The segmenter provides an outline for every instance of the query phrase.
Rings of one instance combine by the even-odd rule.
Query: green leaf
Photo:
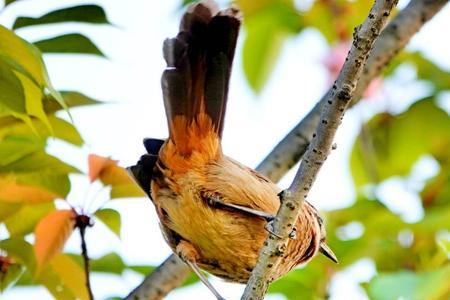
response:
[[[0,174],[3,173],[31,173],[38,172],[42,173],[45,172],[53,174],[59,174],[78,173],[79,171],[75,168],[65,163],[59,159],[46,153],[43,151],[37,151],[33,153],[11,163],[6,165],[0,170]]]
[[[155,266],[139,265],[132,265],[127,268],[130,269],[142,275],[146,276],[153,272],[156,268]]]
[[[62,91],[61,94],[64,100],[67,105],[67,107],[71,108],[80,106],[100,104],[103,103],[81,93],[72,91]],[[53,113],[63,109],[55,99],[49,97],[44,100],[44,108],[47,113]]]
[[[42,88],[48,83],[46,70],[39,52],[35,47],[16,35],[11,31],[3,26],[0,25],[0,39],[3,43],[0,43],[0,56],[2,60],[14,66],[14,69],[30,77]]]
[[[40,173],[36,172],[34,173],[21,174],[16,176],[18,184],[24,184],[22,185],[38,187],[44,190],[54,194],[63,200],[68,194],[71,186],[69,178],[67,174],[62,174],[47,172]]]
[[[143,197],[144,195],[141,189],[134,183],[128,183],[130,184],[126,184],[116,185],[111,187],[110,198],[113,199],[123,198],[138,197]]]
[[[406,52],[404,51],[394,58],[394,60],[389,64],[387,69],[384,72],[384,74],[388,75],[392,73],[398,66],[407,63],[412,64],[416,68],[417,72],[417,79],[424,80],[428,81],[434,85],[436,91],[446,90],[450,89],[450,72],[442,69],[439,66],[428,59],[420,52]]]
[[[45,143],[35,137],[31,136],[9,136],[0,142],[0,167],[2,167],[18,160],[40,149],[44,149]]]
[[[115,210],[107,208],[99,210],[94,215],[101,221],[114,233],[120,238],[121,221],[121,217],[119,213]]]
[[[450,277],[450,264],[439,269],[432,271],[419,273],[415,273],[410,271],[401,271],[396,273],[386,274],[381,274],[375,277],[371,280],[367,289],[371,298],[375,300],[395,300],[400,298],[413,300],[430,299],[443,299],[450,294],[450,286],[447,281]]]
[[[354,28],[363,22],[372,5],[371,1],[364,1],[335,1],[331,2],[327,1],[314,1],[311,9],[304,14],[304,21],[307,26],[310,26],[320,31],[327,40],[329,44],[334,44],[351,39]]]
[[[126,267],[122,259],[118,254],[114,253],[109,253],[97,259],[92,259],[91,264],[91,270],[95,272],[99,272],[110,273],[121,275],[125,269]]]
[[[0,241],[0,249],[1,249],[7,252],[8,256],[13,257],[17,261],[25,265],[30,272],[34,272],[36,264],[36,260],[33,248],[33,246],[21,238],[12,238]]]
[[[1,272],[0,270],[0,293],[3,292],[9,287],[15,284],[15,283],[20,277],[23,273],[24,269],[21,265],[14,263],[6,267],[6,272]]]
[[[46,203],[31,205],[23,205],[21,209],[10,217],[5,220],[4,222],[9,233],[11,237],[22,236],[33,232],[34,228],[39,221],[51,211],[55,210],[55,206],[51,201],[50,203]]]
[[[25,93],[26,105],[26,111],[29,116],[37,118],[43,122],[50,131],[52,131],[52,129],[45,112],[43,106],[42,101],[43,93],[39,87],[30,79],[26,76],[18,72],[15,72],[16,75],[22,83],[23,89]]]
[[[450,119],[447,113],[437,106],[431,97],[415,102],[407,111],[398,115],[383,113],[375,116],[357,138],[353,147],[350,164],[353,178],[357,187],[369,183],[376,183],[392,176],[404,176],[408,174],[416,161],[424,154],[430,154],[440,162],[449,161],[450,155],[448,149],[450,145]]]
[[[109,24],[105,12],[101,6],[95,5],[80,5],[61,9],[53,11],[36,18],[26,17],[21,17],[17,18],[13,25],[13,29],[16,29],[28,26],[34,25],[51,24],[65,22],[80,22],[96,24]]]
[[[6,8],[7,5],[9,5],[13,3],[18,1],[20,0],[4,0],[4,4]]]
[[[21,206],[21,204],[14,203],[10,203],[2,202],[0,199],[0,223],[4,221],[6,219],[11,216],[19,210],[20,210]]]
[[[84,142],[80,134],[74,126],[70,123],[64,120],[54,116],[50,117],[49,118],[49,122],[51,126],[53,129],[53,136],[60,139],[68,142],[75,145],[79,146],[83,145]]]
[[[11,136],[22,136],[36,140],[37,144],[39,140],[43,143],[46,138],[53,137],[63,140],[75,145],[80,146],[83,144],[82,138],[74,126],[68,122],[55,116],[48,116],[48,121],[52,129],[52,133],[48,128],[49,127],[39,120],[35,119],[31,120],[32,125],[28,125],[21,121],[17,120],[9,120],[3,119],[7,124],[3,126],[0,124],[0,139]],[[31,126],[35,129],[31,130]],[[0,117],[0,123],[2,119]],[[13,156],[13,153],[9,154]],[[40,139],[37,138],[38,135]]]
[[[21,83],[11,68],[11,66],[4,61],[0,55],[0,90],[2,91],[0,94],[0,105],[13,112],[20,113],[26,113],[25,100],[25,94]]]
[[[301,299],[318,299],[325,298],[327,291],[326,278],[330,276],[325,273],[325,268],[324,261],[319,261],[317,258],[303,268],[294,270],[290,272],[285,276],[271,284],[269,288],[269,293],[274,294],[281,294],[292,300]]]
[[[291,5],[282,2],[269,5],[259,10],[246,19],[246,37],[243,50],[243,66],[246,77],[252,89],[256,92],[260,92],[264,86],[277,60],[286,39],[290,35],[294,33],[298,33],[302,27],[300,16],[296,10]]]
[[[62,53],[85,54],[89,54],[96,55],[104,57],[105,56],[90,39],[85,36],[81,34],[75,33],[70,33],[72,34],[67,34],[40,41],[34,42],[34,45],[39,48],[42,52],[47,53]]]

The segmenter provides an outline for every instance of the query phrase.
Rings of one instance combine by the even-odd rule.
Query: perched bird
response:
[[[268,223],[272,221],[280,205],[279,194],[281,190],[269,179],[223,154],[221,143],[230,74],[241,19],[239,10],[235,8],[220,11],[214,2],[205,0],[190,6],[182,18],[178,35],[164,42],[163,51],[167,66],[162,76],[162,89],[170,137],[166,140],[147,139],[143,142],[148,152],[131,170],[138,183],[147,193],[154,203],[165,240],[176,254],[185,261],[219,299],[223,299],[200,272],[199,268],[226,280],[246,284],[255,265],[261,247],[270,231]],[[319,250],[336,263],[336,257],[326,244],[324,224],[316,209],[306,201],[294,227],[296,231],[296,239],[290,239],[279,266],[274,270],[272,280],[279,278],[297,265],[308,262]]]

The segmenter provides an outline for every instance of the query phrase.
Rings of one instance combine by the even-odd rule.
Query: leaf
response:
[[[13,29],[16,29],[34,25],[51,24],[65,22],[80,22],[96,24],[109,24],[107,19],[106,14],[102,7],[95,5],[80,5],[56,10],[48,13],[36,18],[28,17],[20,17],[16,19],[13,25]]]
[[[20,0],[4,0],[4,4],[6,8],[7,5],[9,5],[13,3],[18,1]]]
[[[14,67],[14,69],[33,79],[40,87],[49,86],[49,82],[46,70],[39,52],[35,47],[19,37],[5,27],[0,25],[0,39],[3,43],[0,43],[0,56],[2,60],[6,61]]]
[[[156,268],[155,266],[139,265],[130,265],[132,266],[128,266],[127,268],[132,270],[142,275],[146,276],[153,272]]]
[[[76,214],[73,210],[58,210],[48,214],[40,221],[36,227],[35,232],[36,241],[35,242],[35,250],[38,266],[43,266],[48,262],[56,255],[62,251],[65,243],[70,236],[74,229]]]
[[[85,36],[81,34],[74,33],[57,36],[52,38],[34,42],[34,45],[39,48],[42,52],[47,53],[62,53],[85,54],[89,54],[96,55],[104,57],[105,56],[90,39]]]
[[[91,181],[92,182],[98,179],[99,179],[101,172],[102,172],[108,167],[112,165],[116,165],[117,161],[112,160],[112,159],[100,156],[94,154],[90,154],[88,157],[89,174],[88,174]]]
[[[325,268],[323,261],[319,261],[317,258],[303,268],[294,270],[290,272],[285,276],[271,284],[269,288],[269,293],[274,294],[281,294],[292,300],[301,299],[318,299],[325,298],[327,294],[327,287],[326,282],[329,278],[331,274],[325,273]]]
[[[114,253],[109,253],[97,259],[92,259],[91,264],[91,270],[95,272],[113,273],[116,274],[121,275],[125,269],[126,267],[122,259],[118,254]]]
[[[100,180],[103,184],[112,186],[111,193],[111,198],[140,197],[145,196],[144,192],[138,187],[125,169],[117,165],[117,161],[104,157],[92,154],[88,157],[89,171],[89,177],[91,181]]]
[[[70,91],[62,91],[61,94],[67,106],[67,107],[71,108],[75,107],[89,105],[100,104],[103,102],[98,101],[83,94],[78,92]],[[44,106],[44,110],[48,113],[53,113],[58,111],[63,108],[56,100],[51,97],[43,99]]]
[[[100,220],[114,233],[120,238],[121,221],[121,217],[119,213],[117,211],[113,209],[105,208],[106,209],[97,210],[99,211],[95,212],[95,216]]]
[[[2,60],[0,55],[0,89],[2,92],[0,95],[0,107],[3,106],[8,110],[11,110],[11,112],[20,113],[26,113],[25,102],[25,95],[20,81],[9,65],[4,61]],[[1,34],[1,28],[0,31]]]
[[[293,33],[298,33],[302,28],[300,16],[293,6],[281,2],[269,5],[259,10],[246,19],[245,27],[247,34],[244,44],[243,53],[243,66],[246,77],[252,89],[256,92],[260,92],[265,84],[276,62],[286,38]]]
[[[55,174],[59,174],[78,173],[79,171],[75,168],[65,163],[59,159],[46,153],[43,151],[37,151],[33,153],[24,157],[5,166],[0,169],[0,174],[11,173],[11,172],[16,173],[49,172]]]
[[[51,202],[49,203],[45,203],[33,205],[24,205],[14,214],[5,220],[4,222],[9,233],[11,237],[22,236],[26,235],[30,233],[34,230],[37,223],[45,216],[50,212],[55,210],[55,205]]]
[[[424,80],[428,81],[434,85],[436,91],[446,90],[450,89],[450,72],[442,69],[436,64],[431,61],[425,57],[423,53],[419,52],[409,52],[403,51],[393,59],[384,72],[384,74],[388,75],[392,74],[395,69],[400,65],[407,63],[412,64],[417,70],[417,79]]]
[[[415,103],[406,111],[398,115],[384,113],[377,115],[366,125],[367,129],[359,134],[353,147],[350,164],[353,178],[357,187],[370,183],[375,183],[393,176],[404,176],[408,174],[416,161],[424,154],[431,154],[436,160],[445,162],[450,159],[448,149],[450,145],[450,119],[447,113],[437,106],[431,98],[426,98]]]
[[[10,176],[8,177],[0,177],[0,186],[2,187],[0,190],[0,200],[5,202],[12,203],[24,203],[33,204],[52,201],[59,196],[55,193],[35,186],[31,186],[17,182],[17,178]]]
[[[38,86],[26,76],[18,72],[15,72],[16,76],[18,77],[21,82],[25,94],[26,104],[26,111],[29,116],[35,117],[42,121],[46,125],[50,132],[52,132],[52,129],[45,112],[43,106],[42,101],[43,93],[39,86]]]
[[[4,240],[0,241],[0,249],[4,250],[10,257],[14,258],[14,260],[26,266],[28,270],[34,271],[36,262],[34,253],[33,246],[21,238],[11,238]]]
[[[145,195],[142,190],[137,187],[136,183],[133,182],[133,183],[117,185],[116,186],[112,186],[110,193],[111,200],[112,199],[124,198],[139,197],[144,197]]]
[[[0,201],[0,222],[2,222],[6,219],[11,216],[19,210],[20,210],[21,206],[20,204],[12,203],[8,203]]]
[[[45,286],[55,299],[61,300],[88,299],[88,296],[85,284],[85,279],[83,270],[80,265],[75,262],[69,255],[59,254],[47,265],[43,267],[37,279],[37,282]]]
[[[5,269],[6,272],[2,272],[0,269],[0,293],[3,292],[9,287],[15,284],[15,282],[19,279],[22,274],[24,270],[24,268],[20,265],[15,263],[11,263],[13,264],[8,265]],[[0,261],[2,259],[1,255],[0,257]]]
[[[45,145],[42,141],[32,136],[9,136],[0,141],[0,167],[2,167],[20,159],[27,155],[32,153],[40,149],[44,149]]]
[[[427,299],[432,300],[444,299],[450,292],[450,287],[448,284],[448,280],[450,277],[450,265],[448,265],[433,271],[419,273],[415,273],[410,271],[401,271],[396,273],[384,274],[379,274],[371,280],[367,289],[371,298],[375,300],[381,299],[386,300],[395,300],[401,298],[415,300]]]
[[[51,262],[50,264],[53,270],[60,278],[63,283],[67,287],[80,299],[89,299],[89,295],[86,287],[84,270],[72,259],[66,255],[57,255]]]
[[[34,118],[31,122],[35,132],[31,132],[30,126],[18,120],[12,120],[3,126],[0,124],[0,139],[11,135],[18,136],[25,136],[28,138],[33,138],[37,141],[39,140],[43,141],[47,138],[52,137],[63,140],[75,145],[80,146],[83,144],[82,138],[74,126],[70,123],[60,118],[52,115],[48,117],[48,121],[52,129],[52,133],[48,128],[49,127],[45,125],[40,121]],[[7,122],[6,118],[2,119]],[[36,137],[39,136],[39,139]],[[1,117],[0,122],[1,123]]]
[[[329,44],[333,44],[351,39],[354,28],[363,22],[367,12],[369,12],[371,5],[370,1],[318,1],[314,1],[312,7],[303,15],[305,24],[318,30],[322,33],[327,40]]]

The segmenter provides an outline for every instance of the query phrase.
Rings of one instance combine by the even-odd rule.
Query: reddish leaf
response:
[[[49,213],[41,220],[36,227],[35,232],[35,236],[36,240],[34,244],[38,266],[43,266],[53,258],[57,254],[61,252],[65,243],[70,236],[74,229],[76,214],[73,210],[60,210]]]

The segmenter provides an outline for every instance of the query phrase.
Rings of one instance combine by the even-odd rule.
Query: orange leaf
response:
[[[37,225],[35,231],[35,250],[38,266],[42,266],[51,260],[54,256],[62,251],[65,243],[70,236],[74,229],[76,214],[73,210],[57,210],[59,211],[54,211],[46,215]]]
[[[91,181],[92,182],[98,179],[102,171],[109,166],[118,164],[117,163],[117,161],[104,157],[93,154],[90,154],[88,158],[89,173],[89,177]]]
[[[112,159],[92,154],[89,157],[89,175],[91,182],[100,179],[104,185],[113,185],[111,186],[126,184],[134,184],[133,180],[125,169],[117,165],[117,161]]]
[[[29,186],[17,183],[13,178],[4,177],[0,179],[0,200],[2,201],[14,203],[30,203],[32,204],[37,203],[48,202],[53,200],[59,196],[56,194],[38,187]]]

